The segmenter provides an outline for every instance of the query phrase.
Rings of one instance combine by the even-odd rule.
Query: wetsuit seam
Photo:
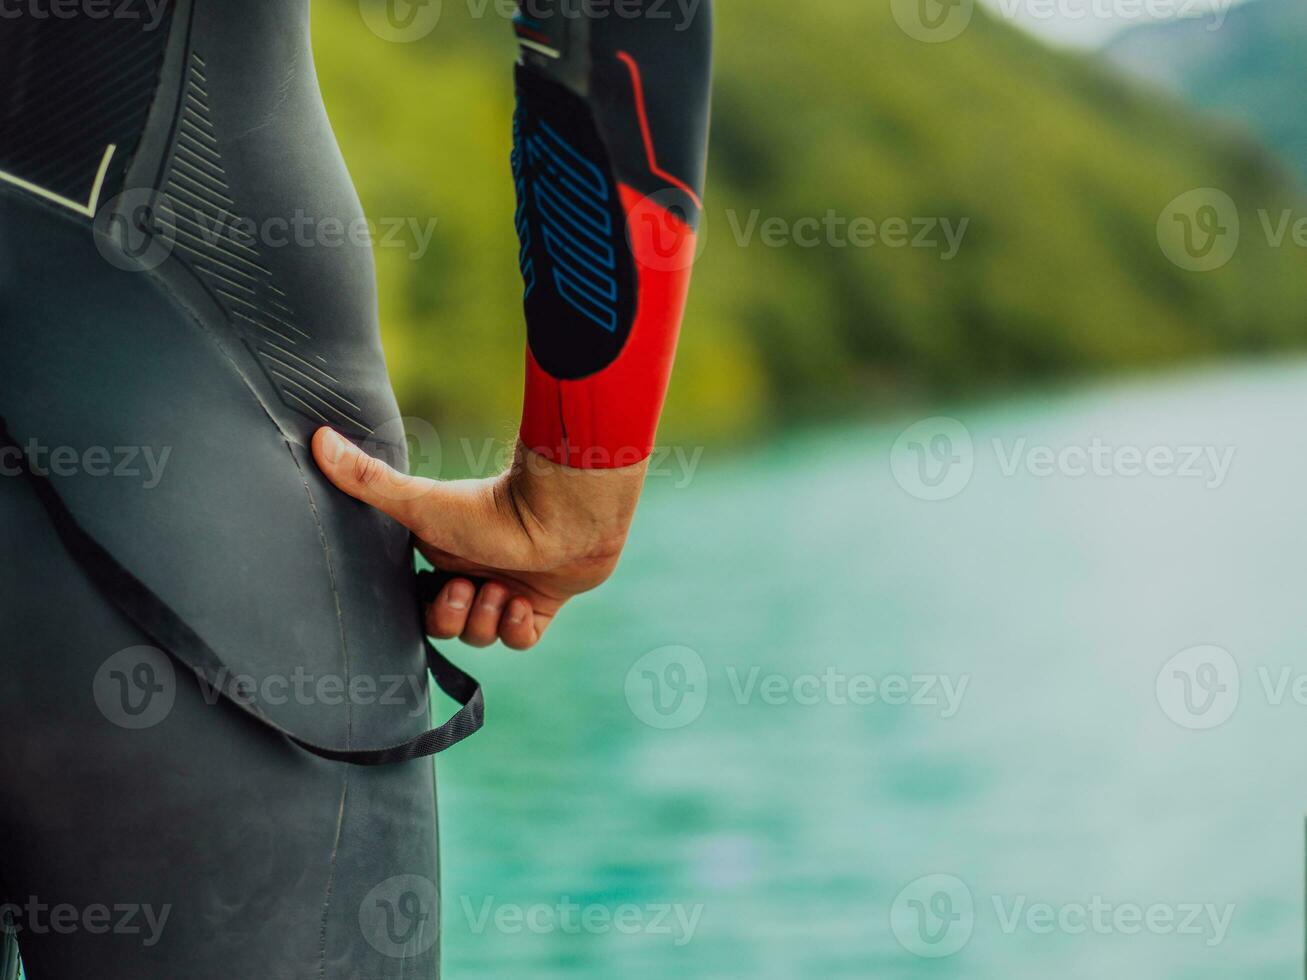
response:
[[[318,973],[320,980],[326,980],[326,970],[329,918],[339,857],[340,846],[343,836],[343,825],[345,817],[349,785],[348,771],[346,772],[342,787],[341,801],[338,813],[336,832],[330,859],[326,892],[324,896],[320,930],[320,956]]]
[[[349,655],[339,591],[330,549],[312,491],[303,468],[295,455],[291,441],[230,353],[204,323],[202,318],[176,295],[161,276],[152,273],[150,279],[171,302],[208,335],[222,356],[228,361],[238,377],[278,433],[301,479],[326,560],[341,641],[341,649],[347,685],[349,676]],[[345,807],[349,785],[349,769],[345,766],[342,775],[342,793],[329,869],[321,922],[320,977],[324,978],[327,952],[327,929],[345,815]],[[352,705],[346,700],[346,748],[352,747]]]
[[[326,562],[338,624],[346,690],[348,690],[351,678],[349,648],[344,622],[343,609],[331,551],[312,490],[304,470],[287,440],[287,450],[301,478]],[[338,814],[335,838],[329,863],[328,882],[323,902],[319,975],[325,980],[327,955],[328,927],[344,821],[349,785],[348,767],[343,775],[341,805]],[[352,748],[352,702],[346,697],[346,748]]]

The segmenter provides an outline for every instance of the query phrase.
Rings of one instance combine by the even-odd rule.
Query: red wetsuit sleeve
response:
[[[631,466],[650,456],[668,387],[695,259],[706,160],[711,42],[711,9],[706,2],[696,13],[697,22],[679,28],[651,16],[597,20],[522,10],[517,23],[524,54],[519,68],[514,160],[528,339],[521,441],[529,448],[557,462],[582,469]]]

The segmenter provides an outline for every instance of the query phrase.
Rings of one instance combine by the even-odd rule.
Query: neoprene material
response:
[[[582,468],[624,468],[650,456],[666,394],[695,258],[705,176],[710,109],[712,9],[710,0],[677,11],[659,0],[602,5],[603,15],[581,16],[581,11],[600,8],[584,0],[525,0],[515,23],[521,49],[513,162],[519,202],[517,217],[529,341],[521,441],[555,462]]]
[[[367,748],[325,746],[291,732],[265,713],[221,656],[155,593],[82,528],[54,488],[47,474],[39,473],[0,418],[0,455],[8,455],[22,472],[42,504],[63,545],[98,591],[180,667],[193,673],[203,689],[231,703],[271,731],[317,757],[362,766],[388,765],[434,756],[473,735],[484,725],[484,700],[481,685],[450,662],[427,640],[427,667],[443,692],[460,704],[460,710],[441,726],[392,745]]]
[[[306,0],[175,0],[162,20],[114,21],[112,40],[96,24],[6,19],[0,37],[0,70],[11,73],[0,106],[0,412],[79,528],[213,651],[265,717],[304,742],[352,751],[404,743],[430,728],[430,689],[409,535],[398,524],[330,487],[312,462],[307,440],[326,421],[403,468],[407,452],[380,345],[371,248],[327,230],[363,217],[316,88]],[[142,625],[111,601],[64,541],[31,482],[9,456],[0,469],[0,668],[0,774],[0,905],[16,910],[20,947],[32,980],[163,980],[429,978],[439,974],[439,912],[434,771],[428,761],[366,769],[317,758],[184,672]],[[50,71],[53,26],[76,52]],[[39,153],[28,122],[48,114]],[[123,94],[122,102],[85,101],[91,92]],[[54,928],[52,909],[74,916]]]
[[[310,52],[308,0],[117,0],[38,17],[25,5],[0,28],[0,412],[7,434],[0,442],[0,663],[0,913],[12,913],[31,980],[230,980],[428,980],[439,975],[439,879],[433,766],[416,757],[457,742],[481,723],[480,692],[465,674],[426,653],[409,534],[393,521],[333,489],[313,464],[308,439],[327,423],[403,470],[407,447],[381,349],[371,248],[348,230],[364,219],[321,101]],[[537,36],[519,68],[519,189],[527,188],[519,227],[536,230],[542,291],[527,307],[531,341],[523,438],[571,465],[622,465],[617,451],[651,446],[688,283],[707,129],[707,3],[684,34],[642,18],[603,25],[572,17],[555,38],[551,10],[523,28]],[[608,335],[576,343],[549,340],[595,298],[589,268],[559,235],[558,189],[569,196],[570,221],[609,221],[612,318],[594,325]],[[432,732],[428,668],[465,709]]]

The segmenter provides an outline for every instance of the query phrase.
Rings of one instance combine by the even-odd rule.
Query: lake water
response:
[[[527,980],[970,978],[977,980],[1230,980],[1302,976],[1303,813],[1307,803],[1307,566],[1307,367],[1226,370],[945,412],[950,422],[897,422],[782,439],[764,452],[677,468],[653,480],[620,575],[561,619],[544,648],[532,653],[455,651],[488,684],[489,729],[442,760],[446,976]]]
[[[685,487],[673,476],[653,481],[619,577],[564,616],[543,648],[530,654],[455,651],[488,682],[489,730],[441,762],[447,976],[540,980],[935,978],[1287,978],[1302,975],[1303,810],[1307,804],[1307,602],[1307,368],[1227,370],[939,413],[958,420],[904,431],[914,420],[786,438],[751,456],[705,460]]]

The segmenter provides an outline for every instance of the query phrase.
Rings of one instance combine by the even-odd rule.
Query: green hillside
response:
[[[718,73],[706,236],[664,435],[680,439],[744,438],[780,420],[1057,377],[1302,344],[1307,335],[1307,259],[1294,248],[1270,249],[1257,233],[1256,209],[1297,207],[1293,189],[1266,155],[1238,134],[1212,130],[1078,56],[1054,52],[977,10],[966,32],[948,43],[923,44],[900,31],[886,5],[857,0],[719,2]],[[416,261],[406,249],[378,248],[383,318],[391,366],[406,410],[432,419],[507,434],[518,411],[522,334],[509,161],[512,41],[506,21],[478,4],[447,0],[439,28],[415,45],[382,42],[365,27],[353,0],[317,0],[315,18],[319,68],[330,112],[370,216],[438,218],[432,247]],[[1224,189],[1240,204],[1245,234],[1233,261],[1213,273],[1186,272],[1168,261],[1155,238],[1158,217],[1174,196],[1203,185]],[[822,218],[831,211],[846,219],[943,218],[966,231],[956,255],[946,261],[943,247],[768,246],[759,228],[768,219]]]

